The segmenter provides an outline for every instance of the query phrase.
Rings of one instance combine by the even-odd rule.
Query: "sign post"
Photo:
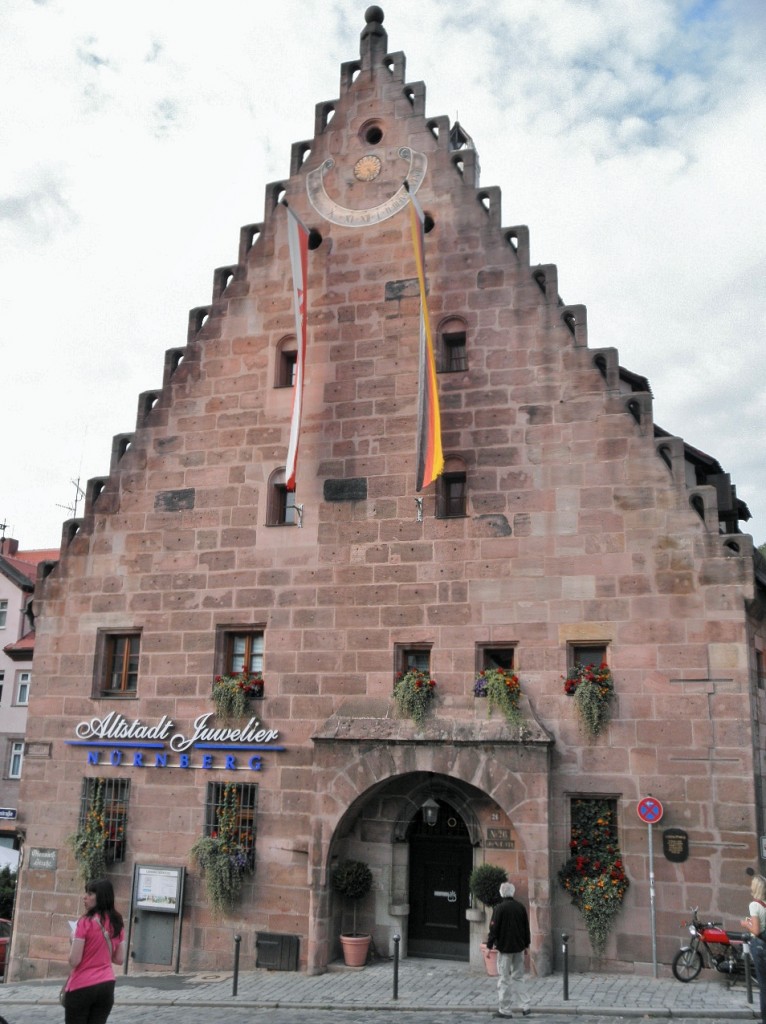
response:
[[[658,976],[656,926],[654,859],[652,825],[661,821],[663,814],[663,808],[660,801],[648,795],[639,801],[637,808],[638,817],[648,825],[649,886],[650,890],[650,913],[652,948],[653,976],[656,980]]]

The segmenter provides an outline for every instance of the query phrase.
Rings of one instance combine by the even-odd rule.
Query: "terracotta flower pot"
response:
[[[489,949],[483,942],[480,947],[484,960],[488,976],[498,976],[497,957],[497,949]]]
[[[367,960],[371,939],[371,935],[341,935],[340,938],[343,951],[345,966],[356,967],[361,967],[365,965]]]

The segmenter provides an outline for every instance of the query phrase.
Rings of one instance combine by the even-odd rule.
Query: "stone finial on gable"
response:
[[[376,57],[382,60],[386,55],[388,46],[387,33],[383,27],[384,13],[379,6],[370,6],[365,13],[366,24],[361,34],[360,41],[360,56],[363,67],[373,67]]]

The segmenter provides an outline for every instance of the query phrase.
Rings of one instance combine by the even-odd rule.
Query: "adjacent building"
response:
[[[18,540],[3,536],[0,540],[0,763],[2,770],[0,785],[0,867],[7,863],[16,866],[21,839],[17,827],[20,782],[23,766],[27,712],[32,683],[32,663],[35,639],[35,621],[33,599],[38,565],[47,560],[59,558],[59,550],[19,550]]]
[[[471,902],[467,882],[474,865],[504,866],[531,910],[533,967],[549,972],[564,930],[575,967],[650,971],[648,824],[636,812],[650,795],[664,813],[654,812],[657,948],[665,963],[678,945],[678,917],[690,903],[732,922],[741,915],[749,868],[758,868],[763,824],[765,566],[739,525],[749,514],[719,463],[656,425],[647,380],[621,367],[612,338],[589,338],[585,306],[561,299],[554,264],[530,266],[528,227],[502,224],[500,189],[480,184],[477,149],[463,126],[426,112],[424,84],[406,79],[404,54],[390,50],[380,8],[367,10],[358,57],[341,65],[339,98],[317,103],[313,138],[293,144],[289,177],[266,186],[264,218],[241,229],[237,263],[214,271],[212,301],[190,312],[186,343],[166,352],[162,387],[139,395],[136,429],[114,438],[109,475],[89,481],[83,518],[65,523],[59,562],[36,586],[37,640],[20,807],[26,836],[11,972],[17,979],[58,975],[81,884],[68,840],[95,807],[103,819],[109,871],[122,907],[166,910],[132,926],[133,964],[217,970],[231,965],[233,933],[242,934],[242,966],[268,965],[271,947],[293,967],[318,973],[339,956],[338,935],[351,921],[331,884],[333,866],[350,857],[370,864],[375,882],[356,923],[386,956],[399,932],[403,953],[480,961],[487,915]],[[584,922],[558,879],[588,812],[603,809],[630,884],[600,959],[594,959]],[[417,491],[422,304],[409,197],[423,211],[425,271],[445,462],[437,481]],[[250,868],[233,912],[216,914],[191,848],[229,828]],[[614,688],[610,722],[594,736],[585,729],[565,681],[579,665],[602,665]],[[212,704],[213,679],[245,670],[263,676],[245,719],[223,721]],[[519,676],[521,724],[511,724],[474,691],[481,672],[492,667]],[[396,676],[414,668],[436,682],[422,725],[401,714],[392,696]],[[288,229],[291,212],[309,233],[301,292],[308,323],[305,362],[296,321]],[[290,434],[295,398],[303,397],[295,490],[289,489]]]

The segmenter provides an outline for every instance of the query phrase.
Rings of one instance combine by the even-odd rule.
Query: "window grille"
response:
[[[85,778],[83,782],[80,813],[80,830],[84,828],[89,813],[100,814],[103,819],[103,830],[106,834],[105,855],[107,863],[122,862],[125,858],[127,815],[130,787],[130,780],[110,778]]]
[[[207,785],[205,817],[205,835],[217,839],[221,828],[229,828],[233,844],[247,854],[250,868],[254,867],[255,856],[256,818],[258,788],[257,784],[239,784],[215,782]],[[233,821],[229,824],[226,820],[227,809],[231,809]]]

